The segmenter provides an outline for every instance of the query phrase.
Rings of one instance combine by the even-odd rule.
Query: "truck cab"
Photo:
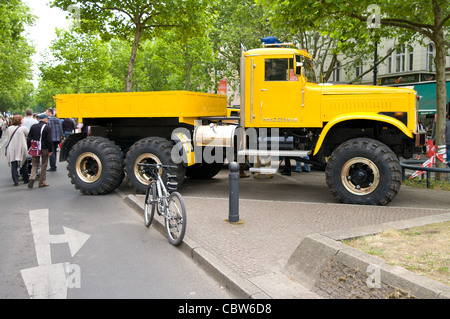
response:
[[[245,95],[245,112],[241,112],[241,124],[246,127],[317,127],[321,126],[320,115],[320,95],[321,89],[318,84],[314,72],[312,57],[307,52],[298,50],[294,48],[264,48],[249,51],[245,53]]]
[[[314,70],[312,56],[304,50],[300,50],[291,44],[276,43],[252,50],[242,50],[241,65],[241,106],[240,125],[246,129],[253,128],[264,132],[267,136],[258,136],[250,148],[238,152],[244,156],[273,156],[281,158],[295,158],[300,161],[318,163],[326,167],[326,180],[334,196],[339,202],[350,203],[384,205],[390,202],[398,192],[401,182],[401,169],[398,157],[409,158],[425,144],[426,134],[420,131],[418,125],[418,101],[417,94],[413,89],[355,85],[337,85],[326,83],[318,83]],[[258,142],[263,140],[291,141],[289,146],[284,145],[283,149],[271,146],[260,149]],[[260,129],[270,129],[278,136],[270,136],[270,132]]]

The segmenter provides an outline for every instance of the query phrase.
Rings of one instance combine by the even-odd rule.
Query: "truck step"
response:
[[[238,155],[243,156],[263,156],[284,157],[303,157],[307,156],[312,152],[309,150],[266,150],[246,149],[248,150],[244,150],[238,151]]]
[[[276,168],[268,168],[270,167],[258,168],[252,167],[248,170],[252,173],[258,173],[267,175],[269,174],[273,174],[277,173],[278,169]]]

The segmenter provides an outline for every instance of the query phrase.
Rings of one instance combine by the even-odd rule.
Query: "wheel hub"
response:
[[[159,158],[153,154],[149,153],[144,153],[137,157],[137,158],[135,162],[134,169],[134,173],[139,182],[145,185],[148,185],[150,178],[150,177],[147,171],[140,168],[137,164],[161,164],[161,162]],[[161,169],[160,171],[160,175],[162,173]]]
[[[372,193],[377,187],[379,183],[380,178],[380,174],[378,169],[376,165],[369,159],[360,157],[356,157],[351,159],[344,164],[341,171],[341,180],[345,188],[351,193],[357,195],[366,195]]]
[[[93,183],[97,181],[100,177],[102,172],[102,165],[100,160],[98,156],[91,152],[85,152],[78,157],[76,163],[76,169],[77,175],[83,182],[88,183]]]

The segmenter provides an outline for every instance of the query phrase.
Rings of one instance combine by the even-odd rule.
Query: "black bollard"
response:
[[[230,175],[229,173],[229,217],[228,219],[230,223],[237,223],[239,220],[239,165],[236,161],[229,164]]]

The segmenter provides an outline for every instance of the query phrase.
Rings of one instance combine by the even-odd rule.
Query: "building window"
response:
[[[426,64],[427,62],[426,69],[428,71],[434,71],[434,46],[431,44],[430,43],[427,47],[427,59]]]
[[[404,72],[405,70],[405,47],[403,44],[396,50],[395,55],[395,72]]]
[[[413,48],[411,47],[408,48],[409,54],[409,71],[413,71],[414,69],[414,59]]]
[[[387,73],[393,73],[392,70],[392,54],[388,57],[387,62],[388,60],[387,65]]]
[[[358,64],[356,67],[356,77],[359,77],[363,72],[363,68],[361,64]]]

